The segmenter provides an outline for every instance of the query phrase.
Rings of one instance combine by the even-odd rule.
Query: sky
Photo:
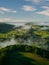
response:
[[[0,0],[0,22],[35,22],[44,23],[42,22],[46,23],[49,23],[49,0]]]

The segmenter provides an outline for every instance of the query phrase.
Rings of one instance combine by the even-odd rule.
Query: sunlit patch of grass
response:
[[[49,60],[45,58],[43,58],[35,54],[29,53],[30,52],[26,53],[27,52],[23,53],[25,52],[20,52],[20,54],[24,55],[26,57],[36,60],[36,62],[34,61],[30,62],[33,63],[36,65],[49,65]]]

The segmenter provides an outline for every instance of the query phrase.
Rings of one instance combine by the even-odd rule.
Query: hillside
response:
[[[26,65],[28,65],[26,64],[31,65],[49,65],[49,51],[46,51],[32,46],[24,45],[15,45],[13,46],[9,46],[5,48],[1,49],[0,50],[0,65],[21,65],[19,64],[23,65],[21,64]],[[40,53],[39,51],[40,49]],[[47,53],[48,53],[48,54],[47,55]],[[38,55],[37,56],[37,54],[38,54]]]
[[[21,64],[26,65],[49,65],[49,26],[44,26],[29,24],[24,24],[24,26],[18,26],[18,27],[11,24],[0,23],[0,65],[23,65]]]
[[[6,23],[0,23],[0,33],[6,33],[12,30],[13,30],[14,26],[15,25],[11,25]]]
[[[0,41],[8,40],[13,38],[14,36],[15,41],[16,39],[18,43],[22,44],[26,43],[27,45],[31,45],[42,48],[46,50],[49,50],[49,26],[35,25],[28,23],[30,24],[26,24],[23,26],[16,27],[16,26],[9,24],[4,24],[6,23],[2,24],[4,23],[0,23]]]

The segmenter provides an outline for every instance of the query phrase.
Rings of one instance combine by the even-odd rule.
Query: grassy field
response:
[[[49,60],[45,58],[43,58],[39,56],[36,54],[28,52],[15,51],[14,50],[10,52],[6,52],[8,53],[4,56],[6,57],[3,57],[3,59],[1,65],[49,65]]]
[[[49,60],[45,58],[43,58],[36,54],[28,53],[30,52],[27,53],[19,52],[26,57],[27,57],[31,59],[35,61],[31,61],[32,64],[37,65],[49,65]]]

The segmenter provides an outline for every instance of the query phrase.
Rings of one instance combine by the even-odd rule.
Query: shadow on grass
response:
[[[5,56],[2,61],[2,65],[36,65],[33,63],[30,62],[35,62],[35,60],[28,58],[20,54],[19,51],[14,51],[10,52],[7,52]]]

